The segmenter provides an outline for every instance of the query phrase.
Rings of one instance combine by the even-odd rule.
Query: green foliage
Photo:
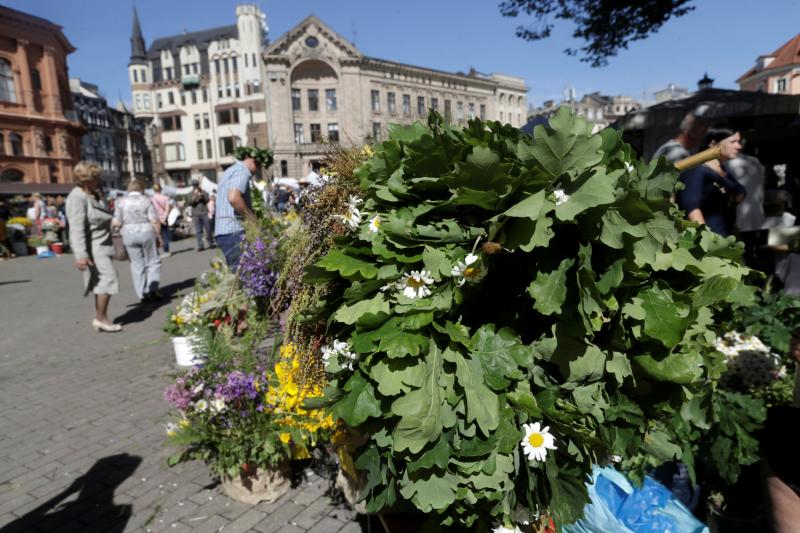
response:
[[[405,500],[443,524],[487,529],[522,509],[523,514],[551,513],[559,524],[578,519],[586,500],[585,482],[594,463],[604,464],[616,454],[633,470],[676,458],[693,466],[695,451],[686,438],[713,425],[747,433],[738,416],[726,419],[713,409],[712,392],[723,367],[712,346],[714,313],[748,298],[740,289],[749,271],[739,263],[741,246],[686,221],[670,201],[678,176],[662,161],[638,162],[614,130],[592,136],[589,124],[562,108],[547,127],[537,127],[533,139],[506,125],[472,120],[465,129],[449,129],[436,114],[429,117],[429,127],[399,127],[355,173],[362,186],[364,222],[356,231],[342,234],[310,271],[307,281],[327,287],[315,310],[331,339],[347,340],[359,359],[352,372],[336,373],[327,392],[334,413],[347,424],[370,437],[355,464],[366,473],[365,503],[374,512]],[[530,462],[520,449],[524,423],[548,425],[557,445],[542,463]],[[745,446],[727,460],[749,462],[751,449]],[[674,422],[689,404],[695,410],[676,428]],[[377,232],[368,231],[368,221],[377,214],[382,224]],[[408,278],[423,269],[423,278]]]

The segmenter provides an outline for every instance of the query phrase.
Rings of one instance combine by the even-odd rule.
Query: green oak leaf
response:
[[[323,268],[328,271],[335,272],[339,272],[343,277],[347,278],[360,277],[366,279],[370,279],[376,277],[378,273],[378,268],[372,263],[368,261],[350,256],[338,249],[332,249],[316,263],[316,266]]]
[[[484,384],[483,371],[479,361],[465,358],[459,353],[455,352],[456,374],[459,383],[463,389],[466,397],[467,407],[467,420],[476,422],[484,434],[488,436],[497,426],[499,422],[499,407],[497,395]]]
[[[430,350],[426,359],[426,375],[421,387],[400,397],[391,404],[391,412],[401,417],[393,432],[395,450],[408,450],[413,453],[418,453],[426,444],[438,438],[442,431],[441,412],[441,394],[438,381],[442,366],[441,351],[434,342],[430,342]]]
[[[381,417],[382,413],[379,402],[375,397],[373,386],[366,380],[360,372],[355,372],[344,385],[344,389],[346,392],[343,397],[334,404],[332,408],[333,414],[344,421],[351,427],[356,427],[363,423],[370,417]]]
[[[561,312],[561,309],[567,294],[567,271],[574,265],[574,259],[570,258],[563,260],[555,270],[551,272],[539,272],[534,280],[528,287],[527,292],[534,300],[533,308],[545,315],[550,315]]]

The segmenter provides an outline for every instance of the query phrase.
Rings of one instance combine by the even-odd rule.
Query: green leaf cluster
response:
[[[551,513],[559,524],[577,520],[587,499],[584,486],[594,463],[604,464],[617,455],[631,469],[676,459],[694,466],[694,451],[673,423],[681,413],[690,413],[681,429],[707,431],[714,423],[710,399],[723,365],[712,347],[714,317],[720,310],[753,297],[745,282],[749,272],[739,261],[742,246],[685,220],[670,200],[678,175],[663,161],[638,161],[613,129],[593,135],[589,124],[564,108],[530,137],[504,124],[474,120],[463,129],[452,129],[433,113],[427,125],[394,126],[373,157],[356,170],[363,196],[362,212],[382,220],[378,233],[363,227],[338,239],[332,249],[310,269],[309,283],[334,283],[318,307],[330,339],[347,340],[360,358],[353,371],[337,374],[326,391],[334,413],[348,425],[370,438],[355,462],[367,479],[363,497],[370,512],[409,503],[441,524],[486,528],[515,514]],[[541,464],[530,462],[521,451],[522,425],[534,421],[550,427],[558,448]],[[478,282],[461,284],[451,271],[473,251],[489,273]],[[403,294],[404,275],[423,269],[431,273],[430,296],[412,299]],[[730,454],[730,460],[750,460],[747,454]]]

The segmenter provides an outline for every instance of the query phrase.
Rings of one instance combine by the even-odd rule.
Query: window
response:
[[[376,142],[380,140],[381,134],[381,123],[377,122],[373,122],[372,125],[372,139]]]
[[[297,144],[304,144],[303,124],[294,123],[294,142]]]
[[[404,115],[408,115],[411,113],[410,109],[411,103],[411,99],[410,95],[406,94],[402,94],[402,111]]]
[[[248,55],[246,54],[242,57],[244,57],[244,66],[247,67],[249,66],[248,61]]]
[[[144,93],[143,98],[144,109],[149,110],[150,108],[150,96],[149,94],[145,94]]]
[[[209,129],[210,127],[210,120],[209,113],[204,113],[203,116],[203,125],[204,129]]]
[[[420,117],[425,115],[425,99],[422,95],[417,98],[417,113]]]
[[[781,78],[777,80],[776,81],[776,92],[782,93],[787,91],[786,90],[787,86],[787,82],[786,78]]]
[[[226,95],[227,97],[231,97],[232,94],[231,89],[231,84],[229,83],[227,84],[226,85]]]
[[[52,153],[53,151],[53,140],[51,136],[47,135],[46,137],[45,135],[45,148],[47,153]]]
[[[167,67],[165,70],[165,79],[168,80],[172,80],[173,78],[173,71],[172,67]]]
[[[232,136],[227,137],[220,137],[220,154],[222,157],[230,155],[239,145],[239,141],[238,137]]]
[[[203,88],[202,93],[202,99],[203,103],[207,103],[208,101],[208,90],[207,88]]]
[[[281,160],[280,163],[280,167],[281,177],[288,177],[288,164],[287,160]]]
[[[223,68],[225,74],[229,73],[229,63],[228,58],[224,58],[223,63]]]
[[[10,62],[7,60],[0,58],[0,101],[5,101],[15,103],[17,102],[16,92],[14,80]]]
[[[380,112],[380,92],[377,90],[371,90],[371,107],[373,112]]]
[[[19,134],[11,133],[9,136],[9,142],[11,151],[11,155],[18,156],[23,156],[24,152],[22,138]]]
[[[479,106],[480,112],[480,118],[481,120],[485,120],[486,118],[486,108],[485,104],[480,104],[480,108]]]
[[[143,108],[142,99],[142,95],[140,94],[136,94],[135,97],[135,108],[137,109],[141,109]]]
[[[235,56],[231,58],[232,70],[234,73],[238,71],[237,56],[236,58]]]
[[[31,75],[32,85],[34,90],[42,90],[41,77],[38,69],[31,69]]]
[[[451,102],[449,99],[445,99],[444,104],[444,112],[445,120],[448,121],[451,119]]]
[[[308,89],[308,111],[319,111],[319,104],[318,89]]]
[[[387,108],[389,113],[396,113],[396,102],[395,93],[393,92],[388,92],[387,95]]]
[[[133,73],[133,79],[134,83],[138,83],[138,71],[139,70],[135,69],[131,72]]]
[[[456,107],[457,111],[456,112],[456,117],[458,121],[462,121],[464,118],[464,109],[463,102],[458,101]]]
[[[206,147],[206,156],[209,160],[213,158],[212,146],[212,142],[209,138],[205,141]]]
[[[173,116],[166,116],[161,118],[162,125],[162,129],[165,131],[181,130],[181,119],[179,115],[175,115]]]
[[[312,143],[317,143],[321,142],[321,128],[320,124],[316,123],[312,123],[310,126],[310,134]]]
[[[203,141],[198,139],[197,144],[197,155],[198,159],[204,159],[203,154]]]
[[[504,111],[500,111],[499,115],[499,119],[501,123],[502,122],[504,117],[503,112]],[[579,113],[580,115],[580,112]]]
[[[470,119],[474,119],[476,115],[475,114],[475,104],[471,102],[468,105],[468,115]]]
[[[181,91],[180,96],[181,105],[184,106],[186,105],[186,97],[185,92]]]
[[[165,162],[178,161],[185,161],[185,154],[184,147],[182,143],[170,143],[164,145],[165,151]]]
[[[435,97],[431,99],[431,109],[436,112],[438,112],[439,108],[439,102],[438,98],[435,98]]]
[[[223,87],[222,85],[218,85],[217,88],[218,94],[218,98],[222,99],[224,95],[223,91]]]
[[[292,107],[292,111],[301,111],[301,89],[291,89]]]
[[[175,101],[174,99],[174,95],[172,91],[169,91],[167,94],[168,98],[168,102],[170,105],[174,105]]]
[[[143,83],[147,83],[147,71],[143,69],[141,72],[141,78]]]
[[[194,123],[196,131],[201,129],[201,121],[200,116],[199,114],[195,114],[194,117]]]
[[[226,109],[218,111],[218,124],[233,124],[238,123],[238,109]]]
[[[234,85],[234,95],[236,98],[240,97],[240,86],[238,80]]]
[[[329,123],[327,127],[328,137],[328,141],[334,143],[339,141],[339,132],[338,123]]]
[[[191,91],[191,102],[192,104],[196,104],[197,102],[197,92],[198,91],[195,90]]]
[[[219,59],[215,59],[214,62],[215,70],[215,74],[219,75],[220,73],[220,61]]]
[[[336,89],[326,89],[325,93],[326,95],[326,103],[328,111],[337,111],[337,100]]]

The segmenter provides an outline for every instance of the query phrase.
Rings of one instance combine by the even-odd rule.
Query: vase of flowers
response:
[[[172,338],[173,347],[175,356],[175,361],[178,366],[193,366],[201,364],[205,361],[205,357],[196,350],[196,346],[200,339],[195,335],[187,336],[176,336]]]
[[[174,420],[166,425],[168,440],[181,449],[167,461],[171,465],[185,460],[202,459],[222,481],[223,490],[232,498],[248,503],[274,501],[288,490],[291,471],[289,464],[292,449],[290,435],[281,427],[273,413],[273,406],[268,403],[271,374],[264,369],[240,370],[231,362],[218,362],[182,372],[165,391],[165,398],[176,410]]]

